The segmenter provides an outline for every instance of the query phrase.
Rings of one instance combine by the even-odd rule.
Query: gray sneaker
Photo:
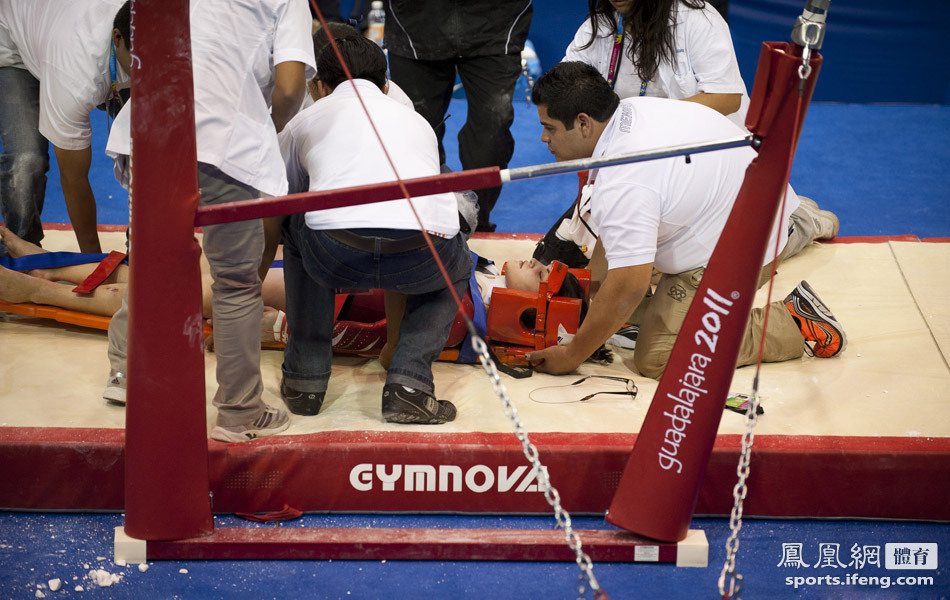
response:
[[[251,423],[227,427],[218,425],[212,430],[211,438],[218,441],[227,442],[243,442],[266,436],[272,435],[286,430],[290,424],[290,418],[286,411],[273,407],[267,406],[262,414]]]
[[[809,198],[803,196],[799,196],[800,206],[808,215],[814,223],[816,233],[815,240],[831,240],[837,235],[840,225],[839,220],[833,212],[820,209],[816,202]]]
[[[126,406],[127,381],[126,377],[123,373],[113,370],[111,370],[105,389],[102,396],[108,403],[120,406]]]

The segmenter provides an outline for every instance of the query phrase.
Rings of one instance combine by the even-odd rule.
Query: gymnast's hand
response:
[[[526,358],[533,364],[538,371],[556,375],[564,374],[572,372],[583,363],[583,359],[578,360],[575,356],[570,344],[567,346],[553,346],[526,354]]]

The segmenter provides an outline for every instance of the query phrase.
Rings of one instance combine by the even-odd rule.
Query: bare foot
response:
[[[271,307],[265,306],[262,314],[261,325],[261,339],[262,343],[269,343],[273,344],[276,340],[286,342],[285,315],[280,311]]]
[[[31,292],[34,287],[31,281],[31,277],[27,275],[1,267],[0,268],[0,299],[10,303],[22,303],[31,301]]]
[[[0,225],[0,238],[6,247],[10,256],[15,258],[17,257],[47,252],[48,251],[30,242],[24,240],[5,227]]]

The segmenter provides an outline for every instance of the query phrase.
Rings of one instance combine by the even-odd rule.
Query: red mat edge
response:
[[[399,445],[419,443],[436,445],[449,444],[458,445],[521,446],[513,434],[505,432],[495,433],[474,432],[434,433],[371,431],[329,431],[306,434],[285,434],[263,438],[248,443],[230,444],[209,440],[209,452],[213,453],[226,448],[251,450],[271,446],[297,445],[301,443],[323,445],[341,444],[346,445],[389,443]],[[950,451],[950,437],[840,436],[758,435],[755,439],[754,447],[791,450],[820,448],[846,451],[883,450],[894,452]],[[0,443],[20,443],[42,440],[52,444],[97,442],[107,444],[124,444],[125,430],[116,428],[15,427],[0,427]],[[539,432],[529,434],[531,441],[545,446],[632,446],[636,439],[636,433],[589,433]],[[737,434],[723,434],[716,437],[715,448],[740,448],[742,435]]]
[[[303,435],[279,435],[240,445],[209,441],[210,486],[216,512],[259,512],[278,509],[285,503],[304,511],[337,512],[433,512],[534,514],[549,512],[542,495],[529,488],[516,494],[515,484],[531,483],[519,442],[509,433],[323,432]],[[950,438],[759,435],[755,441],[745,514],[768,517],[851,518],[950,520]],[[0,427],[0,507],[26,510],[121,511],[124,497],[124,433],[123,429]],[[596,433],[537,433],[530,436],[559,491],[565,508],[580,515],[605,512],[636,436],[632,434]],[[741,435],[722,435],[717,437],[696,508],[696,514],[729,514]],[[435,469],[457,469],[459,481],[475,472],[475,485],[489,471],[512,478],[507,490],[493,488],[475,493],[472,487],[449,490],[403,490],[404,479],[387,492],[375,470],[392,471],[396,465],[421,465],[432,470],[430,482],[435,487]],[[353,485],[356,469],[362,465],[362,477],[373,482],[372,490],[357,491]]]

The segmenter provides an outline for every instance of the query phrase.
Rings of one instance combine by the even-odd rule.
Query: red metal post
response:
[[[812,72],[799,97],[801,48],[790,44],[766,43],[762,49],[747,124],[753,133],[763,138],[758,157],[751,163],[731,214],[717,244],[678,337],[608,513],[607,520],[630,531],[660,540],[681,540],[686,536],[733,376],[741,339],[752,305],[770,231],[786,187],[791,160],[822,60],[816,53],[810,61]]]
[[[151,540],[190,538],[213,532],[209,495],[200,277],[198,258],[200,250],[194,238],[194,217],[198,202],[189,13],[188,0],[136,0],[132,5],[132,149],[132,241],[129,303],[128,390],[125,455],[125,531],[130,537]]]

